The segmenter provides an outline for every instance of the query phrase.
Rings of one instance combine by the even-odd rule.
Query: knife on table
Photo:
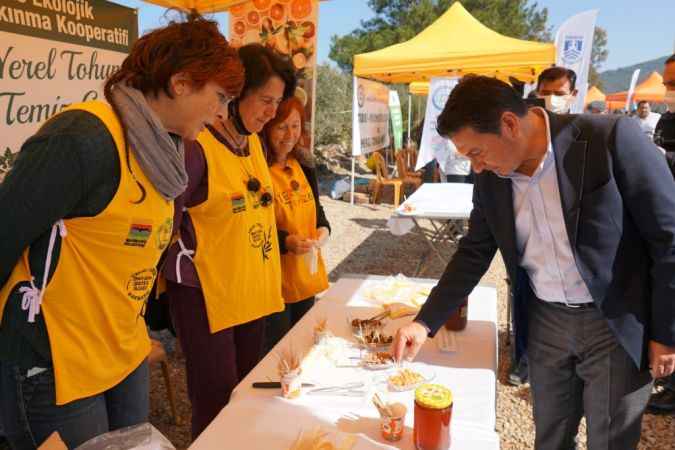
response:
[[[279,382],[254,382],[252,385],[253,388],[268,389],[281,388],[281,383]],[[310,383],[302,383],[302,387],[314,387],[317,385]]]

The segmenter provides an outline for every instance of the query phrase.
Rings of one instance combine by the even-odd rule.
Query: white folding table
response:
[[[419,261],[414,275],[416,276],[422,273],[425,263],[431,255],[435,255],[445,266],[449,260],[439,249],[439,244],[444,243],[456,244],[467,228],[467,222],[473,207],[472,201],[473,185],[461,183],[425,183],[397,208],[389,221],[389,227],[393,234],[403,234],[411,229],[422,236],[428,245],[428,249]],[[428,220],[433,229],[421,228],[419,220]]]
[[[378,414],[371,402],[370,393],[360,397],[348,397],[327,395],[315,396],[306,393],[294,400],[282,399],[278,389],[266,390],[252,388],[252,382],[276,380],[277,352],[292,345],[294,349],[310,350],[313,340],[313,328],[318,320],[326,318],[332,333],[351,340],[351,330],[347,317],[369,318],[380,309],[363,297],[364,288],[384,277],[356,276],[341,279],[332,286],[303,318],[236,388],[230,402],[191,446],[191,450],[287,450],[302,430],[311,430],[318,426],[343,438],[347,432],[357,437],[356,450],[379,449],[414,449],[412,438],[414,399],[413,391],[386,394],[393,400],[403,402],[408,408],[403,439],[395,443],[386,442],[380,435]],[[451,428],[452,450],[499,450],[499,438],[495,430],[496,375],[497,365],[497,327],[496,288],[482,285],[476,288],[470,296],[468,328],[457,334],[457,351],[452,353],[440,352],[434,339],[426,342],[417,358],[435,373],[432,382],[448,386],[453,392],[454,402]],[[372,379],[379,373],[361,368],[343,367],[331,369],[324,378],[327,383],[346,383],[351,381]],[[411,316],[391,321],[386,325],[385,332],[390,333],[411,320]],[[417,280],[432,286],[435,280]]]

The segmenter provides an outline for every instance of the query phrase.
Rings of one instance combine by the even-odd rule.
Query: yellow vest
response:
[[[62,405],[75,400],[99,394],[117,385],[142,363],[151,350],[144,319],[140,315],[155,278],[157,263],[171,236],[173,215],[173,203],[164,199],[145,176],[131,153],[130,162],[134,174],[147,191],[146,199],[140,204],[133,203],[140,198],[140,191],[126,165],[123,133],[119,120],[107,103],[93,101],[70,106],[67,110],[83,110],[94,114],[106,125],[116,145],[120,162],[120,182],[116,193],[103,212],[94,217],[79,217],[59,222],[65,227],[56,269],[43,294],[41,307],[50,341],[56,385],[56,405]],[[4,311],[8,297],[20,282],[30,282],[31,276],[28,257],[30,249],[26,249],[7,282],[0,291],[0,311]],[[20,291],[25,296],[39,292],[22,287]],[[43,280],[34,280],[35,287],[40,290]],[[52,230],[52,242],[57,228],[56,224]]]
[[[270,169],[275,197],[275,214],[278,227],[292,234],[296,234],[303,238],[317,239],[317,229],[315,199],[310,185],[298,161],[292,157],[287,160],[287,165],[285,169],[275,163]],[[319,250],[318,258],[317,273],[311,274],[304,255],[296,255],[289,252],[281,256],[282,278],[282,293],[286,303],[294,303],[308,298],[328,288],[328,281],[323,260]]]
[[[198,274],[205,302],[210,331],[214,333],[285,309],[281,291],[281,276],[278,240],[273,204],[263,206],[260,200],[263,192],[273,192],[269,172],[258,136],[254,134],[248,138],[250,155],[245,157],[237,156],[213,136],[209,130],[205,130],[197,138],[203,149],[208,171],[208,197],[206,201],[187,210],[195,230],[196,242],[196,252],[193,260]],[[249,175],[258,179],[262,185],[256,193],[247,190]]]

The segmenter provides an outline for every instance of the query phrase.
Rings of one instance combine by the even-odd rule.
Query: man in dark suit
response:
[[[664,62],[663,83],[666,89],[664,101],[668,109],[661,117],[656,126],[654,137],[655,143],[661,147],[665,152],[666,159],[672,173],[675,177],[675,53]],[[669,379],[661,380],[655,384],[655,391],[648,402],[647,411],[659,414],[663,413],[668,414],[675,415],[675,373]]]
[[[499,248],[510,278],[523,293],[513,307],[516,339],[525,344],[529,358],[537,449],[572,449],[581,416],[586,415],[589,449],[634,449],[639,441],[641,418],[650,393],[652,378],[668,376],[675,370],[675,183],[662,157],[634,121],[626,117],[558,115],[527,106],[509,85],[489,77],[467,77],[453,90],[438,121],[439,134],[452,138],[459,152],[470,159],[476,176],[469,232],[459,243],[458,249],[415,321],[398,330],[393,346],[394,358],[413,358],[428,336],[433,336],[464,297],[470,293],[486,271]]]

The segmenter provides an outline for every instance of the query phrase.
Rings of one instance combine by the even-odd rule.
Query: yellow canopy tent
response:
[[[633,96],[633,100],[636,102],[644,100],[652,102],[663,102],[666,91],[662,76],[658,72],[654,71],[641,83],[636,86]],[[606,101],[615,104],[619,104],[622,108],[627,99],[628,91],[623,91],[606,95]]]
[[[145,0],[146,2],[169,8],[174,8],[185,11],[195,10],[201,14],[208,13],[213,13],[227,11],[236,12],[237,7],[246,3],[251,0]],[[258,5],[258,9],[265,9],[269,5],[273,5],[276,1],[268,0],[254,0]],[[282,4],[287,2],[282,0]]]
[[[195,10],[200,13],[212,13],[225,11],[236,6],[247,2],[249,0],[145,0],[146,2],[169,8],[174,8],[185,11]]]
[[[474,73],[503,78],[513,76],[524,82],[533,82],[539,72],[555,63],[555,44],[526,41],[504,36],[486,27],[473,17],[460,3],[456,2],[442,16],[412,39],[373,52],[355,55],[354,60],[354,76],[373,79],[389,83],[406,83],[427,80],[435,76],[460,76],[467,73]]]
[[[409,84],[409,93],[415,95],[427,95],[429,90],[429,82],[427,81],[416,81],[418,82],[413,82]]]
[[[592,102],[597,101],[605,101],[606,96],[600,89],[595,86],[591,86],[591,87],[588,91],[584,101],[584,106],[585,106]]]

